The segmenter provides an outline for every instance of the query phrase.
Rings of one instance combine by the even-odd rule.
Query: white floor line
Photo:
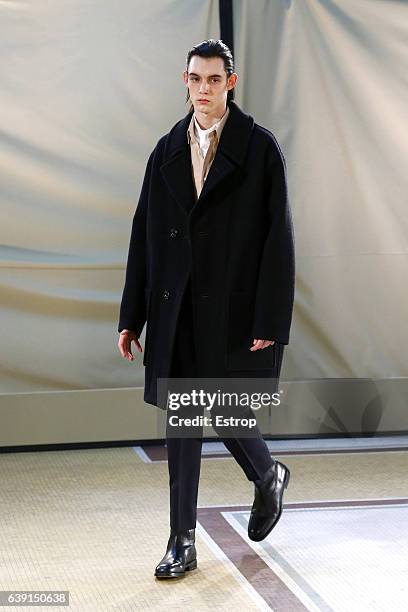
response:
[[[320,612],[320,608],[314,604],[314,603],[283,569],[276,563],[273,560],[261,544],[250,540],[246,532],[241,525],[230,512],[221,512],[225,519],[242,538],[254,551],[272,570],[288,588],[303,604],[310,612]]]
[[[259,594],[256,590],[241,573],[234,564],[227,556],[211,537],[201,524],[197,520],[196,527],[196,531],[203,539],[214,554],[217,559],[219,559],[234,577],[240,585],[254,602],[259,610],[267,612],[274,611]]]
[[[141,446],[135,446],[131,448],[133,449],[133,451],[139,456],[144,463],[153,463],[153,461],[152,461]],[[164,463],[166,461],[160,461]],[[156,460],[154,463],[157,463]]]
[[[252,500],[251,499],[251,503],[247,502],[240,503],[236,504],[220,504],[220,503],[212,505],[201,505],[196,507],[204,509],[209,508],[216,508],[235,507],[240,507],[244,506],[250,508],[252,504]],[[247,512],[246,509],[245,511],[241,511],[243,512]]]
[[[326,499],[308,499],[308,500],[289,502],[295,506],[291,507],[285,507],[285,510],[289,512],[294,511],[301,511],[305,510],[309,511],[314,510],[318,511],[323,509],[328,510],[339,510],[347,508],[349,509],[358,508],[366,508],[371,507],[376,508],[381,505],[382,502],[397,500],[405,500],[399,504],[392,504],[392,506],[406,506],[408,502],[408,498],[400,497],[383,497],[379,498],[347,499],[342,498],[332,499],[324,498]],[[315,503],[323,504],[323,507],[314,507],[308,504],[317,504]],[[341,503],[341,505],[335,506],[330,506],[329,503]],[[368,502],[378,502],[371,504]],[[306,507],[302,505],[306,503]]]

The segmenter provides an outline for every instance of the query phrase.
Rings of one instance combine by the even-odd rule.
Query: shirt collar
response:
[[[227,104],[226,111],[221,119],[216,123],[205,131],[201,128],[201,132],[206,132],[209,136],[212,131],[215,131],[218,141],[219,141],[221,134],[223,128],[228,117],[230,110]],[[189,126],[187,132],[187,136],[188,142],[197,142],[197,138],[195,133],[194,126],[196,122],[196,117],[194,112],[191,118]]]

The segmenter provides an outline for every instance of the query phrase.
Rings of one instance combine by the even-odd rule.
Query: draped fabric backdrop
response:
[[[408,152],[407,125],[408,3],[379,0],[336,0],[250,1],[235,1],[235,53],[240,68],[242,103],[277,135],[287,158],[290,197],[293,206],[297,261],[297,286],[294,324],[290,347],[286,354],[285,373],[289,378],[342,377],[406,377],[408,373],[408,326],[406,322],[408,265]]]
[[[188,49],[208,36],[219,37],[218,1],[186,0],[120,0],[69,0],[25,2],[0,2],[0,277],[1,359],[1,392],[123,387],[143,384],[143,365],[124,361],[117,348],[117,325],[132,218],[137,204],[147,157],[159,138],[179,118],[189,111],[182,77]]]
[[[181,77],[188,48],[208,37],[219,38],[218,2],[198,0],[130,1],[67,0],[28,2],[13,0],[0,3],[0,262],[1,369],[0,392],[110,388],[143,385],[143,365],[123,361],[118,351],[116,327],[132,218],[137,203],[147,157],[161,135],[189,110]],[[239,76],[236,103],[276,134],[286,158],[296,240],[297,280],[294,322],[282,374],[285,378],[356,377],[407,377],[407,174],[407,77],[408,3],[382,0],[238,0],[233,3],[236,65]]]

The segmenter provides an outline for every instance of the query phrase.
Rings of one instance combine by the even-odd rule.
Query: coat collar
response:
[[[235,171],[243,168],[248,147],[254,125],[253,117],[243,112],[234,101],[230,100],[228,104],[230,111],[222,131],[216,153],[198,200],[195,203],[195,193],[192,172],[190,147],[186,135],[193,114],[191,110],[186,116],[173,126],[167,136],[164,150],[163,163],[159,168],[168,188],[176,200],[187,213],[206,199],[219,183],[223,181]]]

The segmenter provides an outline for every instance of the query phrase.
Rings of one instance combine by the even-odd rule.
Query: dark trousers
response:
[[[198,489],[201,463],[202,437],[176,437],[168,435],[168,419],[166,441],[167,447],[170,493],[170,527],[178,530],[195,528],[196,522]],[[200,375],[195,353],[193,329],[193,318],[191,292],[190,281],[181,308],[175,341],[172,361],[171,378],[193,378]],[[224,432],[214,428],[219,437],[238,463],[250,481],[260,479],[274,462],[260,431],[257,426],[253,430],[254,437],[248,438],[221,437]],[[256,418],[252,410],[248,408],[248,417]],[[167,409],[167,417],[172,413]],[[236,372],[230,374],[236,376]]]

